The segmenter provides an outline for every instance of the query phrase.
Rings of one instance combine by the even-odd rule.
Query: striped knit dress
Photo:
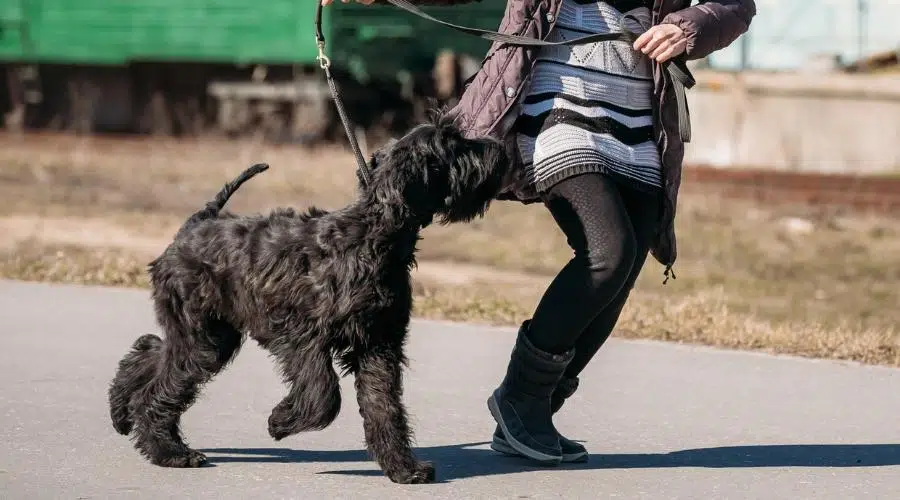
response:
[[[637,189],[652,192],[662,186],[659,154],[653,138],[651,98],[653,89],[650,59],[626,42],[615,41],[576,46],[543,47],[538,56],[531,83],[515,126],[518,145],[529,180],[538,192],[543,192],[565,178],[587,172],[602,173]],[[641,33],[650,25],[650,11],[644,1],[563,0],[556,24],[548,39],[554,41],[576,38],[587,34],[619,31],[622,14],[627,13],[631,17],[623,21],[630,31]]]

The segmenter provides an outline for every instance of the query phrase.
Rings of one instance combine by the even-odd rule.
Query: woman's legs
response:
[[[546,195],[545,202],[576,254],[560,272],[545,292],[531,321],[522,326],[505,379],[489,401],[489,406],[498,424],[493,443],[498,451],[514,451],[540,461],[551,462],[565,459],[566,451],[573,460],[586,458],[586,451],[579,445],[559,436],[552,424],[551,416],[577,385],[577,376],[610,334],[632,286],[644,262],[658,212],[657,197],[622,187],[601,174],[583,174],[560,182]],[[567,394],[551,398],[559,387],[571,388]]]
[[[529,340],[539,348],[556,354],[572,348],[592,322],[617,296],[629,278],[640,249],[623,192],[627,196],[631,194],[623,189],[613,180],[600,174],[584,174],[564,180],[551,188],[545,197],[545,204],[564,233],[575,254],[553,280],[541,299],[531,320]]]
[[[657,196],[630,189],[621,189],[620,193],[631,223],[635,240],[635,257],[629,274],[616,296],[599,312],[579,336],[575,345],[576,353],[566,370],[565,377],[572,379],[578,376],[609,337],[617,323],[621,312],[646,261],[658,223],[659,200]]]

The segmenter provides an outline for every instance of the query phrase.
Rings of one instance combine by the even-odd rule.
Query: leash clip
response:
[[[325,43],[321,40],[317,40],[318,54],[316,59],[319,61],[319,64],[322,69],[327,69],[330,67],[331,61],[325,53]]]

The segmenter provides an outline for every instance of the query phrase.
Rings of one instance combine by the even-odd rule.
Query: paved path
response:
[[[184,428],[192,445],[208,452],[214,467],[192,470],[156,468],[142,461],[126,439],[114,433],[108,421],[104,390],[120,358],[137,335],[156,331],[146,292],[0,282],[0,499],[151,498],[236,499],[415,498],[656,498],[661,499],[800,498],[871,499],[900,498],[900,371],[643,342],[611,341],[582,379],[582,390],[558,417],[558,426],[595,453],[588,464],[550,469],[534,468],[516,459],[495,455],[485,444],[493,428],[484,399],[503,374],[514,331],[416,321],[411,338],[406,400],[413,416],[420,456],[437,461],[440,484],[408,487],[391,484],[363,454],[361,424],[349,379],[344,379],[345,410],[331,428],[274,442],[266,434],[266,417],[284,391],[267,356],[250,342],[233,365],[209,385],[202,398],[184,417]]]

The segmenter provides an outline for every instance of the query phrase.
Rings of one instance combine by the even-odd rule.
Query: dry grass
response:
[[[680,257],[675,269],[679,278],[662,287],[662,267],[650,260],[616,335],[755,349],[900,366],[900,336],[894,326],[900,323],[900,224],[888,219],[790,207],[763,207],[697,192],[688,186],[683,193],[678,218]],[[226,142],[125,141],[58,139],[54,141],[0,137],[0,226],[10,241],[0,266],[0,277],[145,287],[144,262],[163,245],[178,224],[239,170],[256,161],[267,161],[274,167],[242,188],[229,207],[243,211],[264,210],[278,204],[340,206],[353,195],[353,159],[344,153]],[[509,324],[525,319],[551,276],[570,255],[564,239],[542,207],[498,202],[485,219],[466,225],[427,228],[421,246],[422,269],[417,274],[417,314],[425,317]]]

